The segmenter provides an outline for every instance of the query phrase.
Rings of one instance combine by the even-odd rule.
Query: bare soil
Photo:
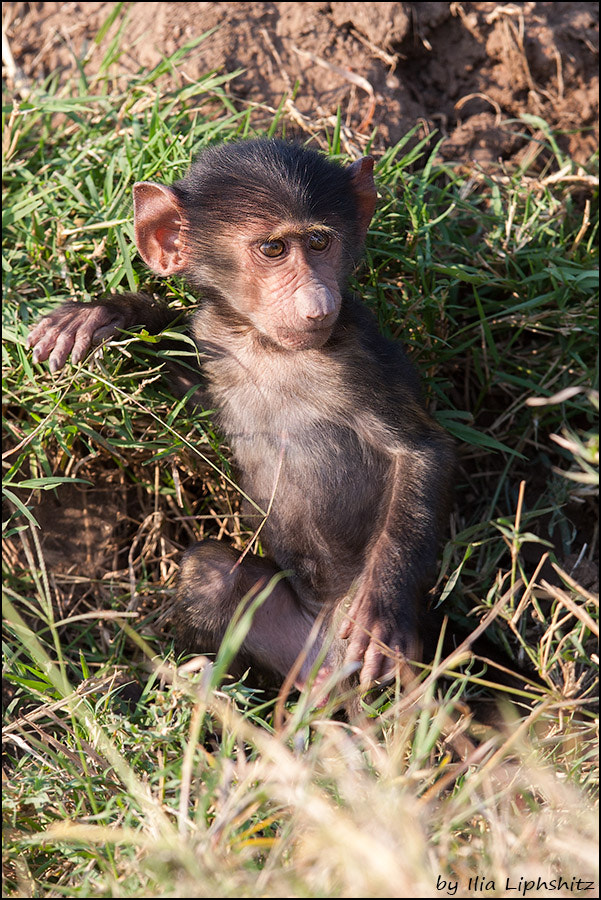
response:
[[[300,129],[315,131],[332,122],[339,106],[350,137],[361,142],[377,125],[376,150],[395,143],[418,122],[426,132],[436,129],[446,139],[440,151],[445,160],[474,161],[485,167],[527,153],[527,143],[506,120],[526,114],[542,117],[551,127],[564,133],[560,144],[579,162],[584,162],[598,145],[598,3],[585,2],[546,2],[500,3],[491,2],[345,3],[304,2],[272,3],[247,2],[136,2],[123,5],[128,19],[117,67],[127,73],[153,66],[197,35],[215,29],[185,60],[181,75],[192,82],[213,69],[229,72],[243,68],[229,88],[233,101],[241,107],[250,103],[276,108],[285,93],[290,96],[299,84],[288,110]],[[111,2],[4,3],[3,23],[15,64],[31,82],[60,69],[65,75],[76,72],[76,60],[87,56],[86,72],[97,69],[122,20],[119,16],[98,46],[93,41],[116,4]]]

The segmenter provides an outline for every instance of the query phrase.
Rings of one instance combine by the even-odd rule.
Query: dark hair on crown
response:
[[[349,229],[356,220],[357,210],[348,170],[315,151],[285,141],[272,139],[258,139],[224,144],[205,150],[193,164],[187,176],[172,186],[186,212],[193,230],[223,223],[243,223],[251,217],[265,213],[284,221],[311,221]]]

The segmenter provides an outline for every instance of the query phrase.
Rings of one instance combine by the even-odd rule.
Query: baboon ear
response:
[[[357,201],[359,224],[364,238],[376,207],[377,195],[373,174],[374,161],[372,157],[366,156],[356,161],[349,166],[348,170],[351,175],[351,180],[353,192]]]
[[[161,184],[149,182],[137,182],[133,189],[134,215],[134,229],[136,245],[142,257],[153,272],[165,276],[183,272],[186,266],[184,232],[185,220],[177,197],[171,189]]]

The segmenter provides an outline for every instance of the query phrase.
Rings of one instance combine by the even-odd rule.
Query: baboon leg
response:
[[[205,541],[196,544],[186,552],[182,561],[174,620],[176,624],[178,646],[183,650],[212,653],[218,650],[228,625],[240,603],[247,596],[254,599],[280,571],[274,563],[266,559],[247,556],[239,564],[239,553],[219,542]],[[252,624],[235,662],[232,674],[240,675],[250,664],[275,674],[279,683],[288,674],[302,652],[307,651],[293,683],[299,688],[304,686],[322,645],[324,628],[315,627],[315,618],[303,607],[286,578],[276,583],[268,597],[255,612]],[[329,651],[317,679],[322,680],[332,671]],[[308,650],[306,644],[313,628],[316,634]]]

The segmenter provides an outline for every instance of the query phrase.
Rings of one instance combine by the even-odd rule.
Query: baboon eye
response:
[[[323,251],[329,246],[330,238],[328,234],[324,232],[312,232],[308,238],[308,244],[311,249],[317,251]]]
[[[283,241],[277,239],[275,240],[266,241],[260,245],[260,251],[266,256],[270,258],[275,258],[281,256],[285,250],[285,245]]]

